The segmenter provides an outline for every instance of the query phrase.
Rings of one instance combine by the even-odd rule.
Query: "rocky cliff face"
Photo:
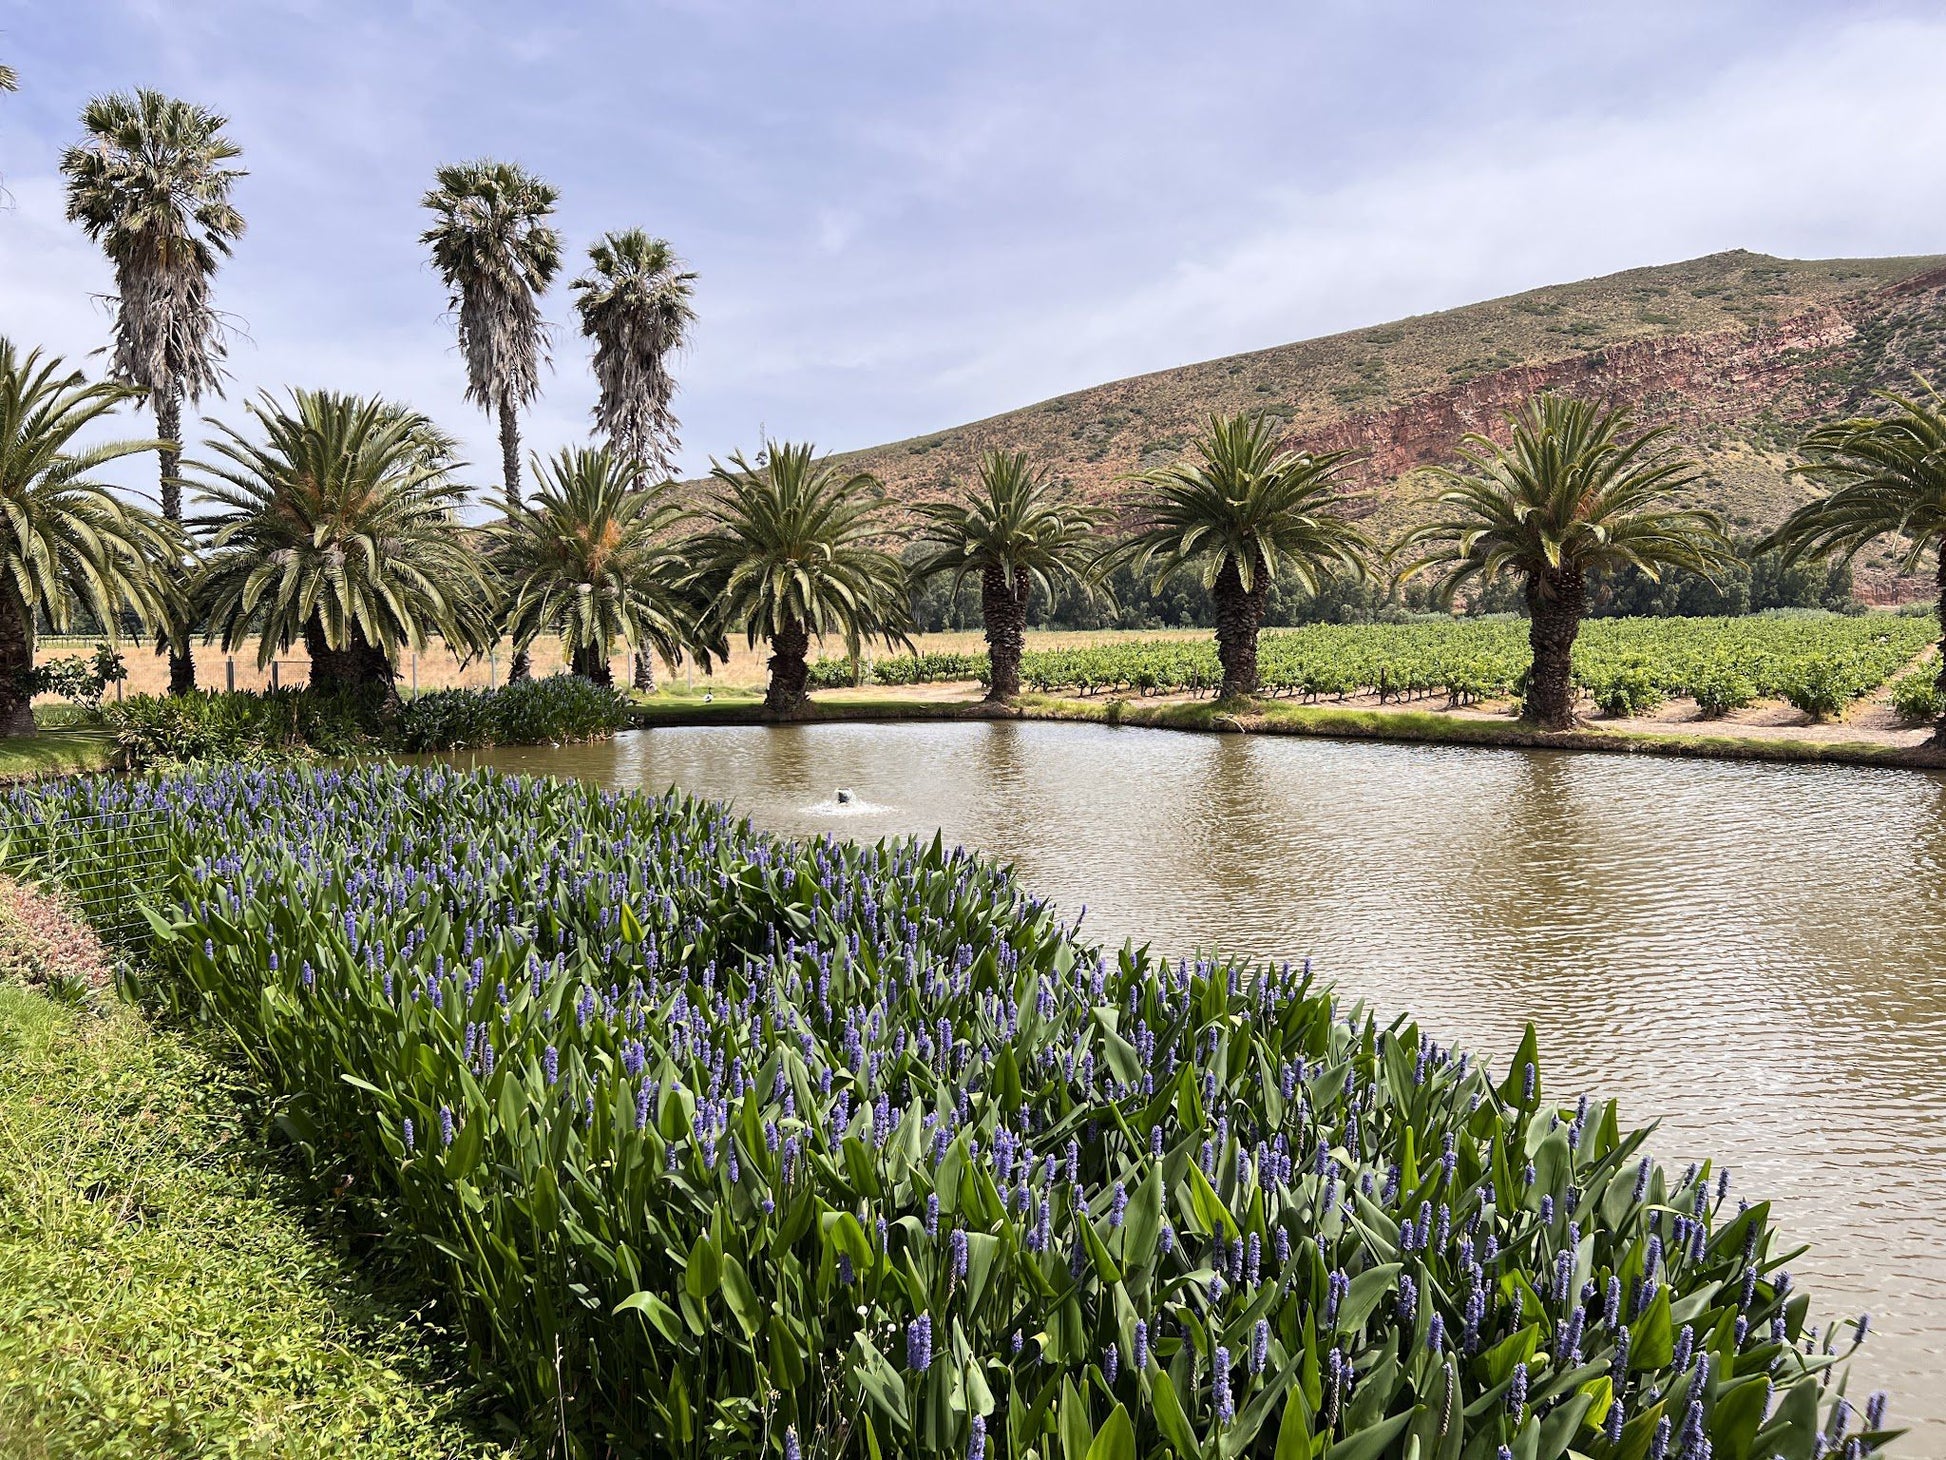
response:
[[[1210,412],[1260,408],[1284,422],[1291,440],[1315,450],[1352,449],[1362,456],[1353,478],[1370,496],[1376,530],[1394,531],[1417,517],[1428,484],[1414,473],[1451,458],[1465,433],[1500,434],[1506,413],[1543,388],[1628,404],[1643,425],[1669,425],[1702,469],[1695,496],[1746,535],[1768,529],[1808,493],[1789,472],[1792,448],[1807,424],[1869,409],[1874,388],[1910,388],[1915,371],[1946,382],[1946,259],[1791,261],[1738,252],[1536,291],[1467,308],[1111,383],[937,434],[850,455],[905,499],[934,494],[968,479],[982,449],[1025,449],[1049,463],[1084,498],[1113,505],[1126,497],[1128,473],[1174,459]],[[1861,589],[1878,599],[1925,595],[1927,588],[1898,581],[1887,553],[1872,552],[1858,563]]]

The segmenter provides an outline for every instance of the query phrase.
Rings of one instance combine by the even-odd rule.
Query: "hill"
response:
[[[902,500],[930,494],[968,476],[980,451],[993,446],[1033,451],[1088,500],[1113,504],[1127,495],[1124,474],[1173,459],[1210,412],[1260,408],[1283,421],[1292,441],[1316,449],[1354,447],[1365,454],[1357,476],[1370,495],[1375,531],[1388,534],[1410,521],[1422,489],[1413,472],[1448,457],[1463,431],[1495,429],[1505,410],[1544,386],[1611,397],[1632,404],[1643,422],[1670,423],[1705,470],[1696,495],[1744,534],[1771,527],[1807,493],[1787,472],[1790,447],[1808,421],[1867,408],[1872,388],[1910,385],[1913,371],[1946,374],[1946,256],[1808,261],[1780,259],[1741,250],[1534,290],[1469,306],[1111,382],[947,430],[846,455],[845,463],[875,472]],[[1930,591],[1895,578],[1889,554],[1875,552],[1859,563],[1860,590],[1882,600]]]

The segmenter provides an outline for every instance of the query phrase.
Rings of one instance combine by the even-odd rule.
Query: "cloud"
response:
[[[250,4],[218,0],[187,13],[146,0],[78,0],[28,15],[6,42],[27,90],[0,100],[0,163],[17,203],[0,217],[0,328],[76,356],[105,342],[107,268],[63,217],[55,159],[90,91],[152,83],[226,110],[252,173],[239,192],[251,230],[217,282],[220,304],[244,322],[230,399],[299,382],[409,398],[461,433],[484,481],[499,458],[490,421],[467,403],[442,289],[423,260],[418,200],[439,161],[484,154],[512,155],[560,184],[571,275],[587,242],[609,227],[642,226],[671,239],[698,273],[699,330],[681,369],[687,468],[753,440],[760,427],[841,448],[912,435],[1108,379],[1611,270],[1738,246],[1803,256],[1928,251],[1946,223],[1945,115],[1946,24],[1919,7],[1882,3],[1840,12],[1803,0],[1572,6],[1268,5],[870,3],[830,7],[590,4],[547,16],[507,0]],[[550,297],[557,365],[525,436],[547,450],[585,435],[594,391],[563,289]]]

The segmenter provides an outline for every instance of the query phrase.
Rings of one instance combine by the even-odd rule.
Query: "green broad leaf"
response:
[[[1140,1058],[1135,1046],[1117,1033],[1114,1010],[1095,1009],[1093,1015],[1102,1044],[1104,1060],[1116,1079],[1124,1084],[1133,1084],[1139,1080],[1142,1067]]]
[[[1085,1460],[1137,1460],[1134,1428],[1125,1406],[1118,1403],[1108,1419],[1094,1437],[1085,1454]]]
[[[1537,1351],[1542,1332],[1540,1323],[1532,1323],[1503,1339],[1486,1352],[1485,1361],[1489,1383],[1496,1386],[1506,1383],[1511,1376],[1516,1365],[1529,1362]]]
[[[1003,1112],[1011,1114],[1019,1109],[1024,1098],[1017,1060],[1011,1047],[1003,1046],[995,1062],[990,1087]]]
[[[1565,1188],[1573,1169],[1573,1154],[1569,1147],[1565,1129],[1554,1129],[1541,1143],[1534,1156],[1536,1175],[1535,1191],[1539,1194],[1551,1194],[1558,1197]]]
[[[1058,1429],[1064,1460],[1087,1460],[1093,1436],[1091,1417],[1085,1392],[1077,1389],[1071,1379],[1063,1379],[1058,1411]]]
[[[1234,1219],[1198,1165],[1192,1162],[1187,1166],[1185,1174],[1191,1208],[1206,1231],[1214,1232],[1220,1229],[1228,1240],[1237,1240],[1241,1234]]]
[[[1150,1375],[1151,1387],[1150,1398],[1158,1429],[1174,1454],[1184,1460],[1201,1460],[1202,1448],[1184,1411],[1172,1380],[1166,1370],[1158,1368]]]
[[[966,1281],[966,1308],[969,1313],[976,1312],[987,1287],[1000,1246],[999,1238],[986,1233],[969,1233],[967,1238],[968,1250],[968,1271]]]
[[[639,1290],[621,1301],[613,1311],[618,1315],[629,1311],[640,1312],[664,1339],[680,1349],[687,1351],[690,1346],[679,1315],[655,1293]]]
[[[708,1233],[700,1233],[690,1252],[684,1278],[684,1290],[689,1297],[699,1303],[704,1303],[718,1287],[721,1279],[721,1263],[719,1254]]]
[[[1418,1411],[1415,1409],[1368,1426],[1333,1444],[1326,1453],[1326,1460],[1375,1460],[1409,1425]]]
[[[786,1390],[794,1389],[803,1383],[806,1373],[803,1348],[780,1315],[772,1314],[768,1326],[770,1372],[780,1387]]]
[[[624,903],[619,907],[619,924],[620,936],[624,942],[638,944],[642,942],[644,937],[644,930],[631,907]]]
[[[1770,1421],[1756,1436],[1753,1453],[1762,1457],[1781,1456],[1783,1460],[1810,1460],[1819,1430],[1819,1381],[1816,1375],[1807,1375],[1786,1391]]]
[[[721,1290],[726,1304],[742,1329],[746,1339],[754,1340],[764,1327],[764,1309],[743,1267],[733,1256],[725,1255],[721,1261]]]
[[[1768,1390],[1768,1381],[1763,1375],[1754,1375],[1726,1386],[1718,1392],[1710,1415],[1709,1432],[1713,1454],[1724,1460],[1753,1460],[1756,1438],[1762,1425]]]
[[[854,1360],[852,1371],[864,1395],[888,1417],[901,1433],[910,1426],[904,1383],[890,1361],[861,1333],[854,1336]]]
[[[1507,1077],[1498,1088],[1497,1093],[1502,1102],[1523,1109],[1531,1109],[1538,1106],[1543,1097],[1539,1063],[1538,1040],[1534,1025],[1530,1022],[1526,1025],[1522,1040],[1509,1064]],[[1524,1100],[1526,1069],[1530,1064],[1535,1070],[1535,1085],[1531,1101]]]
[[[1159,1166],[1151,1165],[1145,1177],[1131,1195],[1124,1219],[1122,1246],[1123,1261],[1131,1268],[1145,1269],[1153,1266],[1158,1246],[1163,1205],[1163,1183]]]
[[[1558,1460],[1566,1451],[1579,1430],[1593,1403],[1593,1396],[1584,1390],[1572,1396],[1549,1413],[1541,1425],[1537,1455],[1537,1460]]]
[[[1380,1301],[1396,1288],[1398,1275],[1402,1270],[1401,1263],[1386,1263],[1368,1269],[1352,1278],[1337,1315],[1336,1330],[1343,1332],[1356,1332],[1363,1326]]]
[[[1104,1285],[1113,1285],[1122,1281],[1122,1273],[1091,1222],[1084,1220],[1079,1223],[1086,1248],[1097,1275]]]
[[[1630,1325],[1631,1343],[1629,1366],[1632,1372],[1655,1371],[1668,1365],[1673,1361],[1674,1341],[1668,1285],[1658,1288],[1656,1297],[1637,1321]]]
[[[1293,1389],[1286,1402],[1273,1460],[1311,1460],[1313,1449],[1312,1414],[1301,1388]]]

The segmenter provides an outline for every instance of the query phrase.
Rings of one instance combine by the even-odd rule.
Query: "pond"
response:
[[[656,729],[581,748],[500,751],[476,758],[511,770],[579,775],[616,789],[680,789],[730,802],[766,830],[863,838],[935,832],[1015,864],[1023,880],[1112,943],[1132,936],[1174,953],[1221,949],[1281,959],[1307,957],[1348,996],[1415,1018],[1442,1038],[1505,1059],[1529,1019],[1538,1026],[1550,1090],[1618,1096],[1626,1122],[1662,1121],[1654,1149],[1670,1162],[1710,1156],[1730,1166],[1742,1195],[1775,1199],[1788,1234],[1814,1248],[1790,1267],[1814,1288],[1823,1318],[1869,1310],[1874,1324],[1850,1392],[1890,1388],[1895,1422],[1919,1426],[1903,1453],[1946,1454],[1946,1040],[1946,778],[1909,772],[1190,734],[1088,726],[983,722],[951,725]]]

